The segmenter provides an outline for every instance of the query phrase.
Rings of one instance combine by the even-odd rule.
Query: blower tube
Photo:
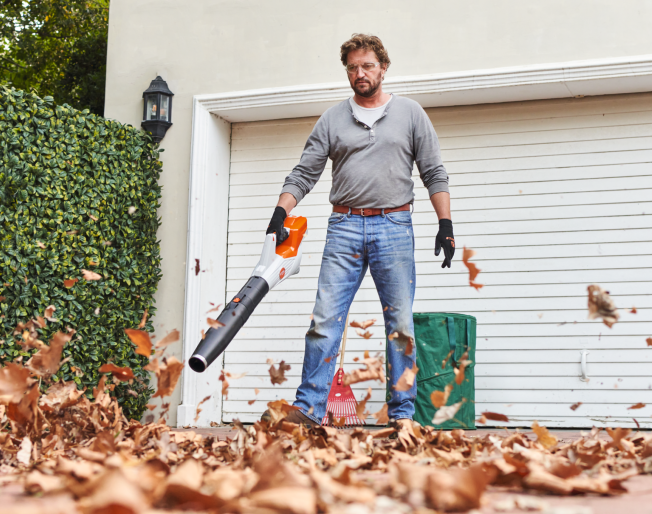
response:
[[[216,320],[223,325],[218,328],[209,328],[204,337],[195,350],[188,363],[191,369],[201,374],[227,347],[258,305],[269,291],[269,285],[263,278],[254,276],[249,278],[246,284],[224,309]]]

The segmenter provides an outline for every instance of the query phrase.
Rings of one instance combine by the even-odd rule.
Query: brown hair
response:
[[[340,51],[341,61],[345,67],[347,63],[348,54],[352,51],[360,49],[374,51],[380,63],[387,69],[391,63],[387,52],[379,38],[373,35],[359,34],[354,33],[350,39],[342,44]]]

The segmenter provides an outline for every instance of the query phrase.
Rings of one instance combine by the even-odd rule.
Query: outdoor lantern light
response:
[[[171,121],[172,99],[173,94],[169,89],[166,82],[158,75],[151,83],[148,89],[143,93],[144,105],[143,120],[141,126],[152,135],[155,142],[160,142],[163,138],[168,128],[172,125]]]

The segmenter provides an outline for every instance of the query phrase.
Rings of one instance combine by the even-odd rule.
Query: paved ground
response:
[[[629,479],[625,484],[630,493],[616,497],[586,496],[564,497],[517,491],[511,491],[504,488],[490,487],[484,497],[485,504],[479,512],[483,514],[492,514],[496,512],[512,513],[537,512],[544,514],[652,514],[652,475],[640,475]],[[210,435],[225,439],[233,436],[235,432],[232,428],[228,427],[177,429],[173,429],[180,431],[192,430],[203,435]],[[569,442],[580,437],[582,432],[578,430],[549,430],[562,442]],[[480,429],[473,431],[469,431],[469,434],[482,437],[486,434],[504,434],[515,430]],[[525,428],[520,431],[535,438],[534,434]],[[609,440],[608,435],[602,430],[599,436]]]

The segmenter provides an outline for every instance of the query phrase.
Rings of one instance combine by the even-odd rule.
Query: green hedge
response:
[[[137,327],[145,310],[154,315],[153,297],[161,275],[159,246],[156,235],[158,225],[157,210],[162,192],[158,183],[161,167],[158,147],[144,131],[63,105],[54,105],[51,97],[40,98],[32,94],[0,86],[0,317],[0,363],[28,355],[14,340],[13,331],[17,324],[43,314],[48,305],[55,305],[57,322],[49,323],[41,338],[46,342],[56,331],[71,327],[78,332],[64,350],[64,357],[70,357],[54,379],[73,380],[91,396],[93,386],[99,381],[98,367],[107,362],[130,367],[141,381],[117,386],[114,391],[127,416],[140,418],[152,393],[144,366],[148,359],[137,354],[122,329]],[[87,281],[82,278],[82,268],[103,275],[100,281]],[[64,280],[79,279],[71,288],[64,287]],[[153,328],[149,319],[145,329],[151,332]]]

